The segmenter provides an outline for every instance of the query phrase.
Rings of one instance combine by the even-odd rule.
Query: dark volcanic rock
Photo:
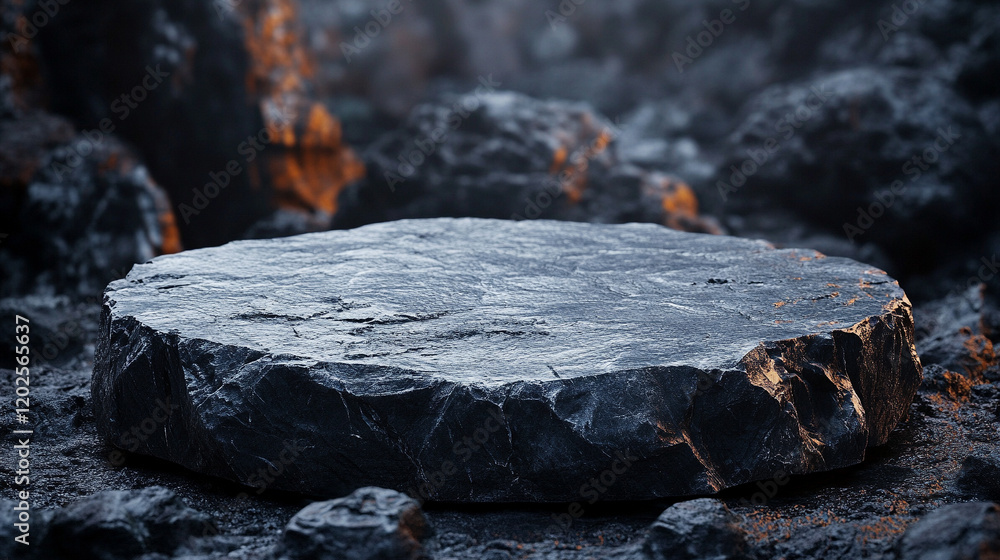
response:
[[[540,218],[611,223],[632,221],[661,223],[691,231],[714,231],[715,225],[697,217],[698,202],[690,187],[658,171],[647,171],[627,163],[617,155],[618,127],[583,103],[544,101],[509,92],[493,92],[482,87],[475,93],[417,107],[399,130],[386,135],[368,150],[368,180],[344,191],[335,223],[340,227],[354,227],[374,222],[414,218],[461,217],[533,219]]]
[[[915,331],[916,343],[924,365],[939,365],[946,369],[963,375],[971,382],[981,380],[985,372],[999,363],[990,337],[997,337],[996,320],[997,306],[978,283],[979,277],[970,277],[976,284],[963,291],[964,283],[941,299],[918,306],[915,310],[917,322]]]
[[[428,532],[428,526],[417,501],[396,491],[369,487],[359,489],[347,497],[310,504],[295,515],[285,529],[275,555],[280,560],[404,560],[422,557],[421,541]]]
[[[582,484],[596,474],[615,469],[616,483],[587,487],[587,499],[628,499],[706,493],[775,475],[831,469],[861,462],[868,446],[882,444],[907,410],[922,375],[913,347],[910,304],[897,284],[880,271],[846,259],[828,258],[809,250],[774,250],[764,242],[677,232],[658,226],[442,219],[406,221],[276,240],[243,242],[156,259],[108,287],[92,385],[99,432],[112,442],[204,472],[249,484],[270,468],[273,488],[339,496],[359,487],[376,485],[453,501],[563,501],[579,499]],[[128,432],[148,419],[168,398],[174,411],[137,446]]]
[[[898,559],[903,560],[985,560],[1000,557],[1000,510],[996,504],[985,502],[946,505],[936,510],[910,527],[903,536],[898,545]]]
[[[765,556],[787,560],[854,560],[858,558],[870,558],[874,560],[892,560],[894,539],[878,539],[869,537],[859,530],[855,525],[843,523],[833,523],[828,525],[812,527],[791,531],[788,540],[775,547],[773,556]],[[868,519],[867,524],[877,523],[878,519]]]
[[[83,129],[98,129],[102,122],[111,123],[117,135],[136,147],[175,204],[192,203],[192,188],[200,188],[211,180],[209,173],[219,174],[236,155],[237,146],[263,127],[262,119],[246,90],[250,63],[244,45],[243,26],[236,8],[240,3],[217,3],[201,0],[174,2],[155,0],[132,4],[126,9],[116,9],[114,3],[102,1],[86,6],[70,3],[60,5],[58,16],[40,30],[36,41],[53,110],[69,116]],[[192,246],[221,243],[236,238],[267,210],[267,199],[251,191],[248,173],[240,173],[218,194],[218,199],[190,223],[179,222],[186,242]]]
[[[721,501],[710,499],[698,499],[674,505],[664,511],[650,528],[643,550],[647,558],[656,559],[684,560],[689,559],[734,560],[746,557],[746,536],[738,524],[739,520]]]
[[[978,453],[968,457],[963,461],[961,470],[957,482],[960,488],[975,498],[990,500],[1000,500],[1000,457],[995,453]]]
[[[155,256],[180,250],[180,242],[169,200],[134,154],[114,136],[94,131],[77,133],[65,120],[35,110],[14,120],[0,121],[0,218],[5,237],[0,245],[0,266],[5,270],[0,282],[0,295],[31,293],[55,293],[75,296],[98,295],[109,280],[121,277],[134,263],[143,262]]]
[[[33,557],[32,553],[38,550],[41,539],[44,534],[47,516],[41,515],[36,511],[31,510],[30,504],[20,500],[12,500],[2,499],[0,503],[0,558],[8,559]]]
[[[949,256],[955,249],[994,229],[992,213],[999,199],[990,177],[996,176],[999,149],[985,129],[972,105],[952,90],[946,80],[910,69],[868,67],[841,71],[802,83],[777,85],[755,96],[744,109],[745,119],[730,136],[728,156],[719,168],[717,188],[746,215],[774,206],[790,209],[817,226],[859,242],[873,242],[887,250],[901,271],[925,271],[928,262]],[[732,167],[744,169],[745,184]]]
[[[181,547],[215,529],[210,516],[189,507],[171,491],[162,487],[152,487],[134,491],[108,491],[98,493],[54,512],[49,523],[44,546],[53,553],[68,558],[103,560],[131,559],[147,553],[172,554]]]

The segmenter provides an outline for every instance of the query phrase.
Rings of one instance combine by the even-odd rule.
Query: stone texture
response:
[[[936,510],[908,528],[898,543],[897,550],[899,560],[986,560],[1000,556],[1000,509],[995,503],[983,502],[949,504]]]
[[[109,280],[119,277],[135,263],[181,249],[175,218],[166,195],[132,151],[114,136],[92,131],[79,133],[65,120],[40,111],[31,111],[16,118],[0,121],[0,231],[0,266],[4,271],[0,284],[0,295],[27,293],[57,293],[75,296],[98,295]]]
[[[608,468],[618,452],[637,457],[597,498],[615,500],[707,493],[784,472],[794,474],[837,468],[861,462],[868,446],[883,444],[908,407],[922,376],[913,346],[910,304],[897,284],[882,272],[846,259],[828,258],[809,250],[774,250],[764,242],[677,232],[658,226],[444,219],[406,221],[276,240],[243,242],[156,259],[138,267],[107,290],[92,387],[99,433],[118,446],[168,399],[175,411],[133,450],[173,461],[193,470],[249,484],[260,471],[282,465],[270,488],[335,496],[373,484],[450,501],[571,501],[579,498],[583,482]],[[291,441],[301,453],[282,454]]]
[[[399,129],[382,137],[364,155],[369,162],[368,179],[344,191],[335,223],[342,227],[354,227],[374,222],[414,218],[461,217],[533,219],[537,218],[615,223],[635,221],[661,223],[687,231],[716,232],[714,222],[698,216],[698,202],[691,187],[665,173],[663,168],[644,170],[619,155],[617,139],[623,131],[587,104],[554,100],[542,101],[508,91],[489,91],[483,86],[499,87],[486,81],[476,92],[418,106]]]
[[[827,525],[789,531],[788,539],[777,545],[773,558],[780,558],[784,560],[853,560],[859,558],[870,558],[874,560],[891,560],[894,556],[892,548],[893,540],[873,538],[861,532],[855,525],[843,523],[834,523]],[[869,525],[878,519],[868,519]]]
[[[995,453],[978,452],[964,459],[957,483],[960,489],[975,498],[989,500],[1000,500],[1000,457]]]
[[[210,516],[188,507],[174,492],[162,487],[150,487],[132,491],[104,491],[80,500],[52,513],[44,539],[45,557],[76,558],[90,560],[125,560],[152,553],[170,554],[199,538],[216,531]]]
[[[275,553],[278,560],[404,560],[423,558],[421,541],[430,531],[417,501],[396,491],[371,487],[359,489],[347,497],[312,504],[304,508],[291,519],[285,529]]]
[[[947,80],[909,68],[862,67],[825,74],[803,82],[773,86],[752,97],[741,111],[745,118],[729,136],[729,152],[717,170],[724,186],[715,185],[746,216],[776,207],[785,207],[810,223],[858,242],[873,242],[892,251],[896,267],[911,270],[930,260],[948,258],[952,247],[969,243],[993,229],[990,211],[999,200],[988,177],[996,176],[999,148],[980,121],[973,105],[951,89]],[[753,169],[743,185],[732,169],[744,167],[744,173]],[[890,186],[900,180],[894,195]],[[771,152],[764,146],[772,138]]]
[[[739,519],[721,501],[710,499],[698,499],[672,505],[662,513],[650,528],[643,550],[645,557],[656,560],[700,560],[736,560],[746,558],[746,535],[738,525]]]

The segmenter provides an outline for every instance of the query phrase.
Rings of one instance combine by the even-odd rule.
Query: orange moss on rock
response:
[[[322,212],[331,216],[336,212],[339,193],[347,184],[364,177],[364,166],[355,153],[343,143],[340,123],[323,105],[311,98],[309,78],[315,74],[315,64],[301,40],[302,35],[298,20],[298,8],[294,0],[260,0],[244,9],[245,41],[250,60],[247,82],[248,91],[258,101],[264,122],[276,147],[268,151],[263,173],[274,190],[273,202],[276,207]]]

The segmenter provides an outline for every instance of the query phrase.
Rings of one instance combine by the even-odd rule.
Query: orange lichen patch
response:
[[[606,129],[598,132],[595,138],[589,145],[579,148],[570,155],[567,148],[562,146],[556,150],[553,160],[553,164],[550,168],[550,173],[555,174],[562,173],[561,186],[571,204],[576,204],[581,200],[587,184],[587,173],[591,160],[605,152],[613,138],[611,131]]]
[[[587,177],[585,171],[587,164],[583,163],[583,171],[575,172],[571,173],[570,178],[561,185],[569,201],[574,204],[578,203],[582,198],[587,182]]]
[[[878,518],[875,522],[857,526],[863,544],[866,545],[871,541],[877,540],[882,541],[898,536],[904,532],[912,521],[914,520],[890,516],[884,516]]]
[[[782,307],[787,304],[787,302],[781,301],[773,303],[774,307],[778,308]]]
[[[841,286],[837,284],[831,283],[827,283],[827,285],[828,287],[841,288]]]
[[[949,398],[954,401],[961,402],[967,401],[971,394],[971,390],[975,383],[970,379],[956,372],[946,371],[943,375],[945,382],[944,387],[938,387],[940,394]]]
[[[255,12],[247,3],[249,13],[244,14],[245,46],[250,56],[250,66],[247,78],[247,88],[252,95],[276,97],[281,94],[301,94],[304,89],[304,79],[313,75],[315,69],[300,39],[301,34],[297,24],[297,6],[293,0],[263,0],[257,3]]]
[[[803,278],[801,277],[793,277],[792,280],[799,281],[803,280]]]
[[[811,256],[799,257],[799,261],[817,261],[826,258],[826,255],[817,251],[813,251],[813,253]],[[796,252],[792,251],[791,257],[795,258]]]
[[[844,305],[848,306],[853,305],[856,303],[859,298],[857,297],[851,297],[847,302],[846,301]]]
[[[790,320],[775,320],[775,324],[789,324],[794,322]]]
[[[147,180],[145,186],[152,196],[156,210],[159,237],[157,251],[159,255],[179,253],[183,250],[182,242],[173,207],[167,194],[146,174]],[[114,164],[118,172],[129,170],[133,167],[134,163],[127,153],[123,155],[113,151],[111,157],[107,158],[106,164]]]
[[[565,146],[561,146],[554,152],[553,161],[549,171],[550,174],[556,174],[562,169],[566,162],[568,152]]]
[[[718,228],[707,222],[699,216],[699,206],[697,198],[692,188],[682,181],[666,175],[652,173],[643,177],[643,188],[645,196],[659,200],[664,215],[663,224],[670,228],[685,231],[700,231],[710,233],[719,233]]]
[[[817,327],[831,326],[839,324],[835,321],[829,321],[827,322],[822,322],[817,324]]]
[[[878,275],[882,275],[884,276],[888,274],[884,271],[879,269],[869,269],[864,271],[865,274]]]
[[[258,98],[265,125],[279,150],[272,150],[266,156],[265,175],[274,189],[274,202],[279,207],[311,211],[318,210],[330,215],[336,212],[338,195],[346,185],[364,176],[364,166],[354,152],[344,145],[340,123],[323,105],[310,99],[308,78],[314,74],[315,66],[300,38],[302,34],[298,23],[297,6],[293,0],[261,0],[245,8],[244,20],[246,48],[250,56],[250,67],[247,78],[248,91]]]
[[[791,538],[792,533],[805,528],[816,527],[824,527],[836,523],[846,523],[844,519],[827,510],[789,517],[783,517],[778,511],[768,508],[756,508],[744,514],[743,528],[747,531],[749,537],[758,544],[769,541],[787,540]],[[800,505],[793,508],[799,509]]]
[[[962,359],[962,366],[971,380],[977,384],[983,381],[983,372],[999,362],[992,341],[982,334],[976,334],[968,327],[964,327],[958,332],[968,338],[962,344],[967,353]]]
[[[302,136],[299,145],[304,148],[339,148],[342,138],[342,130],[339,122],[320,104],[316,103],[311,107],[305,131]]]
[[[679,214],[691,217],[696,217],[698,212],[698,202],[693,190],[686,184],[682,182],[667,179],[664,186],[664,195],[662,201],[662,207],[669,214]]]
[[[348,184],[364,176],[364,166],[351,150],[328,150],[309,149],[300,151],[286,150],[273,154],[269,160],[269,169],[278,207],[309,210],[318,209],[332,216],[337,211],[337,199],[342,189]]]
[[[181,242],[180,234],[172,208],[168,208],[165,210],[161,209],[158,215],[158,221],[162,237],[160,250],[160,254],[172,254],[181,252],[183,249]]]

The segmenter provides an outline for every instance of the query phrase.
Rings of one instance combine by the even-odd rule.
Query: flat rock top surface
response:
[[[520,222],[473,219],[438,219],[377,224],[349,231],[334,231],[276,240],[246,241],[161,258],[137,267],[109,293],[116,316],[130,316],[158,331],[309,361],[389,366],[416,375],[485,385],[564,379],[653,366],[683,365],[709,369],[736,363],[763,341],[791,339],[848,327],[884,312],[890,303],[905,296],[897,284],[880,271],[848,259],[827,257],[810,250],[776,250],[764,242],[726,237],[683,233],[650,224],[602,225],[539,221]]]

